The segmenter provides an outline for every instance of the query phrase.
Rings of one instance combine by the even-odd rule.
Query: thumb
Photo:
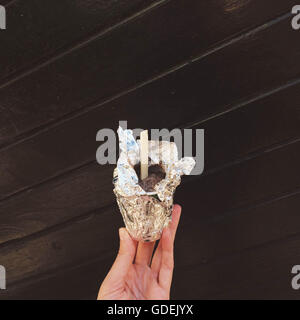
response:
[[[137,246],[137,242],[133,240],[127,231],[126,228],[120,228],[119,230],[120,244],[119,251],[115,261],[109,273],[111,277],[123,278],[128,272],[129,267],[132,265],[135,255]]]

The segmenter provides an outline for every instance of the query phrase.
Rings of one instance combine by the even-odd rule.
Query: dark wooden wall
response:
[[[76,0],[16,0],[0,2],[7,6],[7,30],[0,32],[0,263],[7,268],[8,289],[0,292],[0,299],[95,299],[100,284],[109,269],[118,249],[117,228],[123,224],[114,199],[111,182],[113,166],[99,166],[95,160],[97,130],[106,127],[116,129],[119,120],[128,120],[131,128],[205,128],[205,170],[203,175],[185,178],[176,195],[176,199],[183,207],[183,214],[176,242],[175,270],[172,292],[173,299],[266,298],[300,298],[300,293],[291,289],[291,267],[300,262],[300,33],[291,28],[291,9],[296,1],[284,0]]]

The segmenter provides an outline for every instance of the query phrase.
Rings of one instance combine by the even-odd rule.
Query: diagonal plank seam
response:
[[[66,49],[66,47],[62,52],[56,53],[53,57],[48,57],[46,61],[38,64],[23,72],[15,72],[14,74],[10,75],[1,81],[0,85],[0,89],[2,89],[27,76],[50,64],[75,51],[81,48],[86,46],[90,43],[105,36],[111,32],[112,32],[143,15],[162,5],[167,3],[172,0],[160,0],[147,7],[115,24],[91,36],[84,40],[74,44],[74,43]]]
[[[37,136],[41,133],[45,132],[62,124],[86,114],[91,111],[104,106],[109,103],[122,97],[143,87],[169,75],[181,69],[209,56],[214,53],[223,49],[248,37],[250,37],[261,31],[266,29],[290,17],[292,13],[287,13],[270,21],[238,36],[235,35],[222,41],[217,43],[216,45],[200,55],[189,59],[175,66],[174,66],[163,72],[132,87],[122,91],[100,102],[89,104],[77,110],[64,115],[52,121],[46,123],[31,130],[25,132],[10,139],[5,143],[0,146],[0,152],[10,147],[18,144]],[[0,90],[2,87],[0,84]]]
[[[300,77],[276,88],[254,96],[236,104],[226,110],[222,112],[216,113],[197,121],[186,124],[180,124],[179,126],[185,129],[191,128],[197,125],[202,124],[213,119],[217,118],[234,111],[239,109],[245,107],[250,104],[257,101],[289,88],[300,84]],[[74,167],[68,168],[64,170],[53,176],[48,177],[45,179],[34,184],[30,185],[25,188],[20,189],[0,199],[0,203],[8,200],[14,197],[39,187],[49,182],[66,177],[76,171],[94,164],[97,162],[94,160],[90,160]],[[214,172],[223,168],[230,166],[230,163],[217,168],[209,170]],[[203,175],[209,174],[204,172]],[[238,162],[242,162],[242,160]]]
[[[96,215],[100,215],[101,214],[110,208],[116,208],[116,204],[117,203],[113,202],[107,205],[93,210],[67,220],[63,222],[46,228],[23,237],[14,239],[4,242],[0,244],[0,249],[4,248],[28,241],[50,233],[56,230],[64,229],[66,227],[74,223],[89,219]],[[219,214],[213,218],[204,219],[201,221],[206,222],[221,219],[234,214],[234,215],[238,214],[242,211],[243,212],[249,208],[259,206],[269,201],[274,202],[277,198],[281,199],[290,195],[293,195],[300,192],[300,190],[296,189],[288,192],[286,196],[284,193],[280,195],[275,195],[266,199],[257,201],[257,202],[251,205],[249,204],[235,208],[225,213]],[[258,153],[255,153],[252,157],[248,156],[241,159],[232,163],[232,167],[238,163],[240,163],[254,159],[266,153],[271,152],[295,143],[300,142],[300,136],[299,138],[283,143],[277,144],[271,147],[265,148]],[[186,184],[201,178],[201,176],[196,178],[192,178],[182,184]],[[217,171],[217,169],[213,170],[210,174],[211,174]],[[221,166],[221,171],[224,166]],[[226,166],[227,169],[230,165]]]
[[[67,266],[63,266],[46,271],[38,275],[31,276],[25,279],[15,281],[10,284],[10,289],[13,290],[22,286],[27,286],[31,284],[51,278],[55,276],[59,273],[73,270],[80,269],[80,268],[94,263],[103,261],[103,258],[93,258],[79,264]],[[198,264],[201,268],[201,265],[208,265],[217,261],[236,256],[244,252],[250,252],[262,248],[274,245],[274,244],[283,242],[288,241],[291,239],[299,237],[300,233],[295,233],[290,235],[289,235],[262,243],[261,244],[253,245],[247,248],[242,249],[232,253],[225,254],[213,259],[211,259],[206,263],[200,263]],[[241,209],[240,211],[235,213],[236,214],[242,213],[246,210],[250,210],[262,206],[279,201],[286,198],[292,197],[300,193],[300,189],[297,189],[289,193],[281,194],[280,196],[274,197],[259,203],[254,206],[250,206],[246,208]],[[186,267],[186,265],[182,267]]]

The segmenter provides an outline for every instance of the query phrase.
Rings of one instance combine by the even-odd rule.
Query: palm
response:
[[[120,236],[121,240],[119,253],[114,264],[106,278],[102,284],[99,293],[98,299],[113,300],[142,300],[169,299],[169,295],[172,278],[173,268],[173,244],[181,210],[180,206],[175,206],[173,212],[173,217],[169,227],[165,229],[159,244],[152,259],[154,243],[138,243],[130,238],[126,230],[121,230]]]
[[[137,265],[133,265],[129,270],[127,277],[124,279],[123,296],[122,298],[125,300],[143,300],[164,299],[168,299],[168,293],[158,284],[157,277],[153,270],[149,266]]]

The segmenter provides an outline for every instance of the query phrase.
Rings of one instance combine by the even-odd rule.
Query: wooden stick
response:
[[[148,130],[145,130],[141,132],[140,137],[140,150],[141,168],[141,180],[142,180],[148,177]]]

